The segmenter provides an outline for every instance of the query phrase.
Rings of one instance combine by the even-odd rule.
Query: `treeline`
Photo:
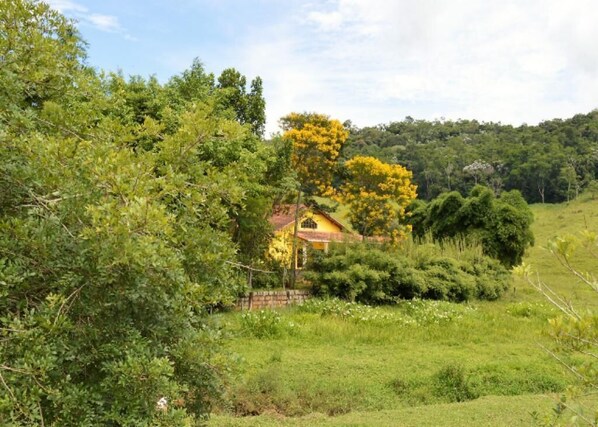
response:
[[[523,125],[518,127],[496,123],[479,122],[474,120],[440,121],[415,120],[409,117],[404,120],[374,127],[358,128],[345,121],[345,125],[351,132],[343,153],[345,160],[360,155],[372,156],[389,163],[399,163],[412,171],[420,198],[430,200],[447,191],[458,191],[464,196],[477,184],[483,184],[493,188],[497,195],[500,191],[518,189],[529,203],[544,202],[560,202],[572,199],[598,177],[598,109],[586,114],[579,114],[567,120],[557,119],[543,122],[536,126]]]

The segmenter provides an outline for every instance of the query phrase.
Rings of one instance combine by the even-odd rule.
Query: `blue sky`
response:
[[[314,1],[292,0],[102,0],[50,0],[50,5],[78,21],[80,31],[88,44],[88,63],[102,69],[146,76],[153,74],[163,81],[187,68],[195,57],[200,58],[208,71],[218,74],[223,68],[234,67],[251,79],[258,75],[263,78],[268,120],[267,133],[278,131],[278,118],[292,111],[318,111],[342,120],[350,119],[358,126],[375,125],[410,116],[423,119],[462,118],[517,124],[532,124],[555,117],[564,118],[598,108],[598,24],[598,7],[593,0],[504,0],[498,3],[479,0],[332,0]]]

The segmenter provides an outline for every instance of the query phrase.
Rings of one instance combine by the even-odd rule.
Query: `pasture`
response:
[[[451,426],[474,425],[531,425],[534,413],[548,415],[557,397],[571,379],[559,364],[539,347],[551,345],[547,320],[557,314],[555,309],[519,278],[514,278],[512,289],[498,301],[461,304],[427,301],[401,303],[395,306],[372,308],[334,301],[307,305],[272,313],[228,313],[214,318],[230,335],[227,350],[238,358],[237,371],[233,373],[227,396],[209,422],[209,426],[282,425],[294,426],[311,425],[333,426],[340,425],[442,425]],[[525,258],[555,290],[571,296],[577,305],[596,306],[595,296],[581,288],[544,248],[549,238],[566,233],[574,233],[598,223],[598,202],[586,196],[566,205],[534,205],[536,244]],[[589,270],[593,267],[589,258],[579,252],[580,268]]]

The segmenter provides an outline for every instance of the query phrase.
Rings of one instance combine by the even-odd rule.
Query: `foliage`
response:
[[[435,324],[446,324],[461,318],[466,312],[475,311],[472,307],[440,301],[421,300],[417,299],[402,301],[399,305],[401,312],[384,310],[380,307],[374,307],[332,298],[330,299],[311,299],[302,304],[298,309],[301,312],[314,313],[324,316],[329,316],[361,323],[389,323],[407,326],[416,325],[425,326]]]
[[[71,22],[58,13],[50,9],[47,4],[39,2],[25,4],[22,0],[6,0],[0,10],[0,25],[2,36],[0,40],[0,56],[2,60],[2,66],[0,70],[0,79],[2,86],[0,93],[0,104],[3,108],[0,117],[4,122],[24,108],[41,108],[44,102],[64,96],[72,82],[72,75],[81,68],[81,61],[85,54],[79,34]]]
[[[350,207],[349,219],[353,227],[361,234],[367,236],[390,236],[395,240],[405,237],[405,233],[410,231],[411,227],[403,224],[405,208],[416,196],[416,188],[411,183],[411,172],[399,165],[392,165],[384,163],[372,157],[356,156],[344,164],[347,176],[340,190],[340,199]]]
[[[338,120],[331,120],[328,116],[314,113],[292,113],[280,119],[284,131],[283,138],[292,142],[292,164],[301,185],[302,190],[310,194],[329,196],[333,194],[332,178],[341,149],[349,134]]]
[[[221,90],[218,96],[223,107],[234,111],[236,119],[242,124],[248,124],[254,134],[262,137],[265,129],[265,101],[263,97],[263,83],[260,77],[256,77],[251,83],[251,89],[249,93],[246,93],[246,78],[240,72],[233,68],[229,68],[224,70],[218,78],[218,83],[217,88]]]
[[[450,238],[469,238],[480,242],[486,255],[497,259],[506,266],[512,266],[520,263],[527,247],[533,244],[534,240],[530,227],[533,220],[533,216],[525,201],[517,191],[504,192],[497,198],[491,190],[481,186],[476,186],[471,192],[469,197],[463,198],[457,191],[443,194],[426,205],[421,202],[416,203],[409,207],[409,220],[413,227],[414,234],[421,238],[430,232],[435,240],[440,240]]]
[[[587,190],[590,193],[593,200],[598,198],[598,180],[593,180],[588,183]]]
[[[136,77],[125,80],[120,74],[99,74],[84,65],[82,43],[74,25],[39,1],[11,0],[0,7],[0,54],[4,61],[0,71],[2,111],[0,115],[0,381],[0,425],[40,425],[81,426],[102,425],[194,425],[201,422],[221,393],[229,362],[221,350],[220,333],[205,315],[214,307],[231,304],[242,287],[238,274],[228,261],[236,261],[238,248],[264,241],[269,231],[264,220],[277,193],[276,183],[285,179],[277,147],[262,142],[223,107],[210,75],[205,74],[199,62],[166,85]]]
[[[434,376],[434,392],[438,395],[452,402],[461,402],[474,399],[480,397],[473,387],[462,365],[456,364],[450,364],[441,368]]]
[[[384,162],[404,165],[413,172],[413,180],[419,190],[419,196],[427,200],[432,200],[444,192],[457,191],[462,195],[468,194],[475,185],[482,184],[491,187],[497,195],[502,191],[519,190],[528,203],[544,202],[553,203],[568,200],[577,196],[590,182],[598,177],[598,110],[584,114],[578,114],[566,120],[556,119],[543,122],[536,126],[522,125],[518,127],[496,123],[471,120],[438,120],[432,121],[407,119],[359,129],[353,126],[343,154],[346,160],[358,155],[375,157]]]
[[[365,244],[347,244],[332,247],[328,253],[312,257],[304,277],[311,282],[315,293],[365,303],[385,303],[394,302],[398,298],[408,299],[419,298],[454,301],[465,301],[475,298],[496,300],[508,287],[508,272],[499,263],[482,255],[464,256],[458,259],[442,255],[440,248],[430,247],[425,251],[405,253],[400,250]]]

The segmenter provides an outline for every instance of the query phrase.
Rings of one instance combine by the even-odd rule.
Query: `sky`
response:
[[[409,116],[419,120],[473,119],[514,124],[536,124],[543,120],[569,117],[598,108],[598,3],[594,0],[436,0],[104,0],[49,0],[50,5],[76,21],[83,38],[88,44],[88,65],[109,71],[121,70],[126,75],[156,76],[162,82],[190,67],[194,58],[199,58],[207,70],[217,75],[225,68],[234,67],[250,80],[259,75],[264,81],[268,135],[278,130],[278,119],[291,112],[314,111],[362,127],[397,121]]]

